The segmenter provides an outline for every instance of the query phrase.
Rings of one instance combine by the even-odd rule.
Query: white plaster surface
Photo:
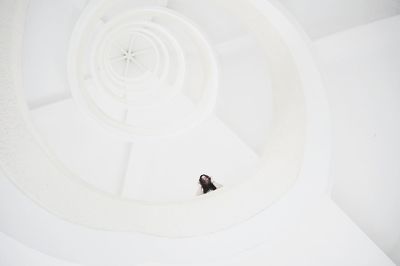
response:
[[[112,264],[123,265],[257,265],[269,264],[286,266],[299,265],[315,265],[384,266],[394,265],[380,249],[326,196],[321,196],[317,201],[300,203],[291,213],[281,213],[281,219],[274,219],[275,215],[281,212],[282,208],[272,208],[270,215],[266,212],[234,228],[219,233],[201,237],[182,239],[165,239],[137,234],[102,231],[79,226],[62,220],[40,208],[13,186],[8,179],[0,174],[0,217],[0,231],[5,233],[8,237],[0,237],[0,254],[7,254],[0,257],[0,262],[8,263],[3,266],[20,266],[29,259],[32,265],[70,265],[66,262],[74,262],[80,265],[95,265],[104,266]],[[198,257],[200,251],[204,256]]]
[[[34,249],[25,246],[11,237],[8,236],[4,233],[0,232],[0,265],[5,266],[78,266],[81,264],[77,264],[52,257],[43,253],[41,253]]]
[[[396,0],[321,0],[277,0],[282,3],[298,21],[302,25],[309,36],[313,39],[317,39],[346,30],[353,27],[359,26],[396,15],[400,13],[400,1]]]
[[[400,196],[399,192],[400,182],[400,128],[399,124],[400,118],[400,53],[398,47],[400,47],[400,15],[367,25],[362,26],[321,39],[314,44],[324,77],[332,113],[333,125],[333,156],[331,170],[331,175],[334,181],[332,193],[333,198],[346,213],[387,253],[398,257],[393,250],[400,238]]]

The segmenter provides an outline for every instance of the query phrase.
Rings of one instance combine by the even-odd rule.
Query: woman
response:
[[[207,175],[203,174],[202,174],[199,179],[200,188],[199,189],[196,194],[197,195],[205,194],[211,191],[213,191],[219,188],[223,186],[215,182],[211,181],[211,177]]]

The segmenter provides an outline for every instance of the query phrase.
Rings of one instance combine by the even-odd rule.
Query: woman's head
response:
[[[211,177],[207,175],[203,174],[202,174],[199,179],[200,184],[204,185],[202,184],[206,185],[210,183],[211,183]]]
[[[210,176],[203,174],[202,174],[199,179],[199,182],[202,188],[204,193],[206,193],[210,191],[211,190],[215,190],[216,188],[214,184],[212,183],[211,178]]]

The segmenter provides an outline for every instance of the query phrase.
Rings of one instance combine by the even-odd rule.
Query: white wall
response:
[[[398,191],[400,184],[400,155],[399,148],[400,94],[400,56],[398,49],[400,42],[399,33],[400,29],[399,18],[388,18],[400,13],[400,0],[324,0],[279,0],[295,18],[310,37],[316,41],[316,49],[322,68],[328,90],[328,95],[332,109],[334,137],[332,175],[334,182],[333,196],[335,200],[358,225],[394,260],[400,265],[400,197]],[[378,21],[386,18],[390,19]]]
[[[389,255],[393,261],[399,265],[400,263],[400,239],[399,239],[396,245],[389,253]]]
[[[331,174],[334,180],[333,193],[333,198],[349,215],[386,253],[398,258],[399,254],[391,253],[400,237],[400,129],[400,50],[400,15],[321,39],[315,43],[316,49],[325,79],[332,111],[333,127],[333,156]]]
[[[28,104],[32,107],[36,107],[53,100],[66,98],[70,94],[66,74],[66,55],[68,48],[70,34],[72,33],[74,24],[78,17],[80,12],[77,6],[79,1],[77,0],[73,2],[57,1],[57,3],[44,0],[34,0],[28,7],[24,36],[24,43],[30,45],[25,45],[23,50],[24,68],[32,70],[23,72],[25,82],[30,86],[25,91]]]
[[[400,13],[400,1],[396,0],[312,0],[277,0],[285,5],[288,9],[305,28],[306,32],[314,39],[345,30],[352,27],[365,24],[373,21],[391,16]]]
[[[19,242],[3,233],[0,232],[0,265],[5,266],[63,266],[78,266],[80,265],[68,262],[55,258],[23,245]]]
[[[357,265],[368,266],[375,266],[394,265],[383,253],[381,250],[377,249],[374,243],[366,237],[334,203],[329,198],[323,198],[311,205],[309,209],[305,210],[295,222],[297,225],[284,232],[280,232],[282,237],[272,243],[268,241],[249,250],[235,254],[235,256],[206,263],[198,263],[190,264],[193,266],[242,266],[246,265],[257,266],[271,265],[276,266],[353,266]],[[146,263],[139,266],[166,266],[165,264],[153,263]]]

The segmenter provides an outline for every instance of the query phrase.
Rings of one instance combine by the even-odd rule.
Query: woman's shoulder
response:
[[[214,184],[216,188],[220,188],[223,186],[217,182],[213,181],[213,185]]]

